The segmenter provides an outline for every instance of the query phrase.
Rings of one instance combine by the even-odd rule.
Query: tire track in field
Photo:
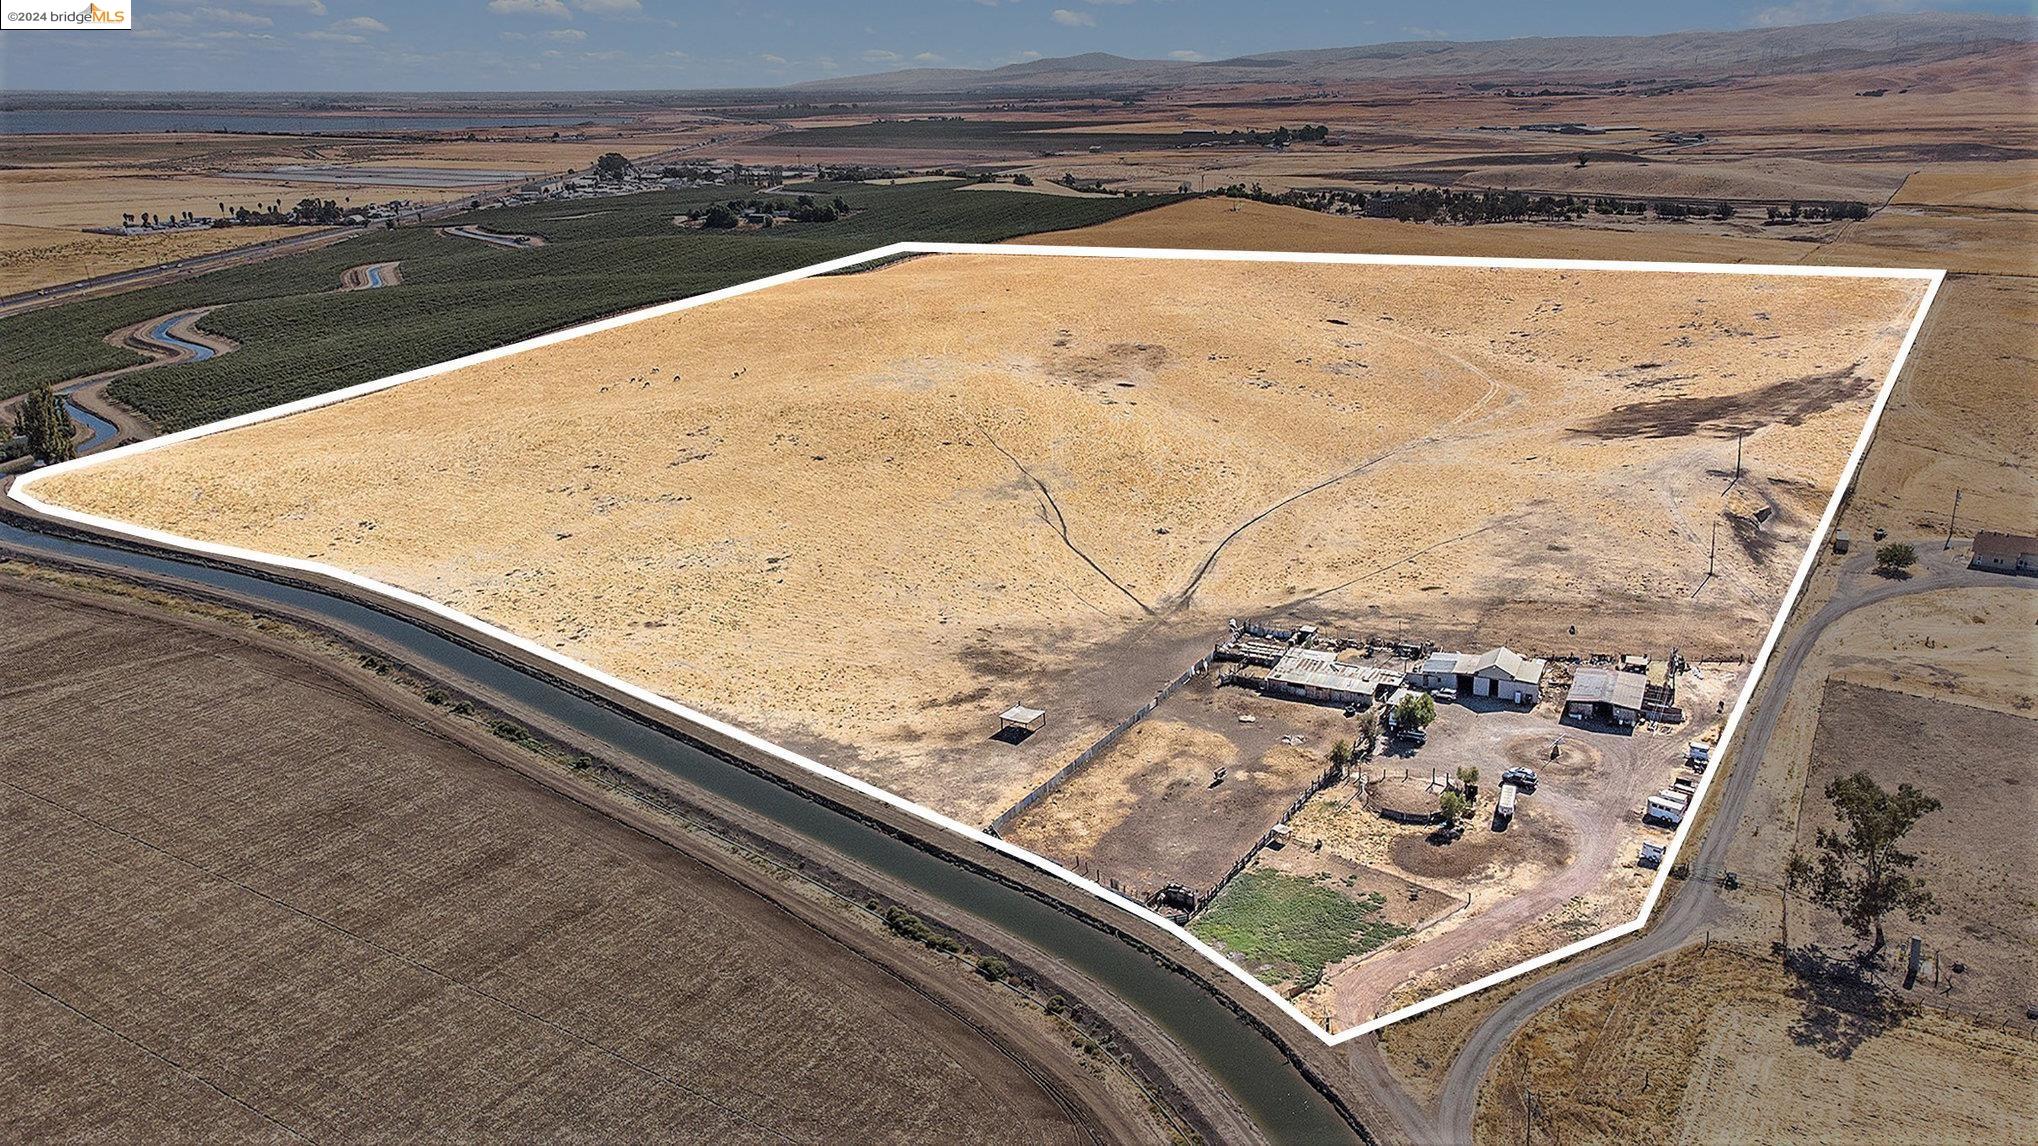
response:
[[[978,431],[990,445],[1008,460],[1033,485],[1046,504],[1039,510],[1043,520],[1056,530],[1065,546],[1148,616],[1157,616],[1156,610],[1148,605],[1105,569],[1072,540],[1070,528],[1062,511],[1048,486],[983,427],[977,426]]]
[[[1423,437],[1381,453],[1350,468],[1288,495],[1246,520],[1218,541],[1181,591],[1167,603],[1170,612],[1179,611],[1190,603],[1201,584],[1226,548],[1246,532],[1290,505],[1324,489],[1337,485],[1399,455],[1440,442],[1438,432],[1433,431]],[[1430,340],[1393,331],[1379,330],[1373,333],[1391,340],[1417,345],[1426,351],[1445,358],[1484,383],[1485,389],[1479,398],[1445,423],[1445,429],[1462,425],[1481,415],[1495,397],[1506,392],[1503,408],[1522,398],[1519,388],[1501,382],[1489,372],[1469,359]]]

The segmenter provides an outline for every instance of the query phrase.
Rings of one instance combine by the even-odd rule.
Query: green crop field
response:
[[[1219,945],[1244,967],[1269,984],[1288,983],[1303,991],[1318,983],[1326,967],[1348,957],[1370,951],[1407,931],[1376,917],[1385,899],[1375,892],[1356,899],[1323,882],[1328,877],[1304,878],[1275,871],[1255,870],[1242,873],[1191,923],[1191,931],[1207,942]]]
[[[739,232],[690,230],[673,225],[673,216],[710,202],[757,196],[749,188],[708,188],[601,199],[550,202],[475,212],[445,222],[543,236],[545,246],[513,250],[422,228],[374,231],[319,251],[211,273],[178,283],[76,302],[0,321],[0,396],[142,361],[140,354],[104,342],[104,335],[128,325],[195,306],[216,306],[199,325],[241,343],[239,350],[203,362],[139,371],[116,380],[108,391],[170,431],[409,370],[615,313],[736,284],[904,240],[991,242],[1033,233],[1089,225],[1172,201],[1172,197],[1087,199],[1037,195],[956,193],[954,182],[899,185],[818,184],[798,189],[825,203],[840,195],[854,210],[844,219]],[[354,265],[400,260],[401,285],[339,293],[340,272]]]

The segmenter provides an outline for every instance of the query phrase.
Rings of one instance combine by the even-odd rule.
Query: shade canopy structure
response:
[[[1000,716],[1001,729],[1033,732],[1043,727],[1046,714],[1044,710],[1015,705],[1003,712]]]

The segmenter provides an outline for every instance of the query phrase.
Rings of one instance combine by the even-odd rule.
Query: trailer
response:
[[[1665,855],[1665,847],[1656,844],[1642,843],[1637,866],[1651,870],[1659,868],[1662,860]]]
[[[1500,787],[1494,822],[1499,825],[1503,825],[1511,821],[1516,809],[1516,801],[1519,788],[1514,782],[1505,782]]]
[[[1688,760],[1694,770],[1703,771],[1710,763],[1714,746],[1710,741],[1702,740],[1695,740],[1688,746],[1687,753]]]
[[[1681,800],[1672,800],[1656,795],[1648,798],[1644,813],[1644,823],[1654,823],[1671,826],[1681,824],[1686,808],[1685,802]]]

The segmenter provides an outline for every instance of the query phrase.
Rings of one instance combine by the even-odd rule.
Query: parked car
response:
[[[1455,702],[1458,696],[1456,689],[1452,688],[1439,688],[1432,692],[1433,700],[1439,703],[1446,703]]]
[[[1397,729],[1394,734],[1397,739],[1419,746],[1427,744],[1427,731],[1421,728],[1408,727]]]
[[[1517,767],[1504,771],[1501,778],[1503,784],[1512,783],[1526,791],[1533,791],[1538,783],[1538,774],[1533,768]]]

